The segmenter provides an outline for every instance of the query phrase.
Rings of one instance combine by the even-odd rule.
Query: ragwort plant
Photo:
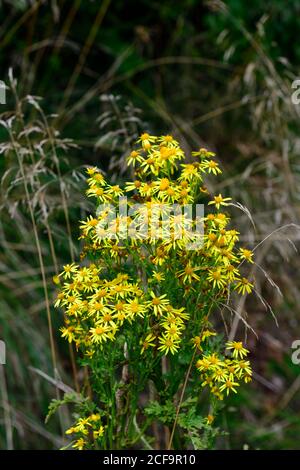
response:
[[[242,273],[242,265],[246,262],[252,263],[252,251],[238,246],[239,233],[228,226],[231,218],[223,208],[232,203],[220,194],[213,197],[207,204],[213,210],[202,217],[204,229],[200,235],[202,243],[192,250],[189,246],[199,234],[194,230],[197,220],[194,215],[178,237],[175,229],[185,216],[178,213],[168,214],[169,232],[165,237],[163,219],[159,218],[158,229],[161,236],[156,238],[145,223],[154,218],[154,208],[163,208],[161,214],[169,204],[176,204],[181,208],[188,204],[204,203],[210,198],[202,179],[206,174],[219,175],[221,171],[212,153],[204,149],[192,153],[194,163],[185,163],[185,155],[178,142],[170,135],[158,137],[143,133],[137,143],[137,148],[128,156],[128,166],[133,166],[136,180],[126,183],[124,190],[118,185],[110,185],[98,168],[88,168],[88,185],[87,196],[95,199],[95,213],[81,223],[81,238],[84,242],[80,264],[68,264],[54,281],[61,286],[55,305],[64,309],[65,325],[61,328],[62,336],[76,347],[81,364],[89,369],[89,383],[85,381],[80,399],[75,399],[75,424],[65,432],[72,437],[71,447],[78,449],[160,448],[210,448],[219,431],[214,425],[216,416],[228,395],[237,393],[242,384],[251,381],[252,372],[247,350],[241,341],[224,341],[222,333],[215,331],[211,315],[219,309],[228,307],[231,294],[246,295],[252,291],[253,285]],[[120,198],[126,195],[129,212],[121,211]]]

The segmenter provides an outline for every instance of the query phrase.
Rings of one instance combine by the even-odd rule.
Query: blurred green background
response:
[[[228,313],[215,318],[215,326],[241,338],[247,337],[255,374],[253,383],[238,396],[230,399],[218,420],[225,433],[214,446],[221,449],[299,449],[300,415],[300,367],[291,362],[291,343],[300,337],[299,276],[299,183],[300,171],[299,106],[291,103],[292,83],[300,74],[300,3],[296,0],[211,1],[89,0],[3,0],[0,4],[0,77],[7,85],[7,103],[0,105],[0,338],[6,342],[7,364],[0,367],[0,448],[19,449],[57,448],[63,445],[61,430],[70,419],[66,409],[45,427],[44,421],[50,400],[56,396],[56,388],[74,387],[70,353],[59,333],[63,318],[52,306],[56,291],[52,279],[66,261],[79,258],[78,223],[89,211],[89,203],[84,196],[84,170],[86,165],[98,165],[114,180],[124,180],[126,176],[125,158],[132,143],[143,130],[158,134],[173,133],[187,151],[204,146],[216,152],[224,174],[218,184],[208,180],[209,190],[235,198],[244,208],[234,210],[233,224],[240,230],[243,243],[255,251],[257,264],[253,265],[257,295],[235,306],[255,331],[256,336]],[[49,342],[49,327],[53,328],[55,358]],[[79,382],[85,379],[79,370]],[[254,221],[253,227],[247,209]]]

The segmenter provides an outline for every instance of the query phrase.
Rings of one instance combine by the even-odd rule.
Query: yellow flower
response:
[[[154,255],[151,260],[154,265],[162,266],[166,260],[168,256],[164,248],[162,247],[158,247],[156,251],[155,257]]]
[[[248,262],[253,263],[253,252],[250,250],[242,248],[239,249],[240,254],[240,258],[243,259],[247,260]]]
[[[231,198],[225,198],[220,194],[211,197],[210,205],[214,205],[213,212],[200,219],[204,222],[203,246],[190,252],[188,245],[195,241],[195,218],[186,221],[187,215],[181,211],[169,211],[166,203],[181,207],[185,204],[192,204],[208,193],[201,178],[206,174],[218,175],[221,171],[217,162],[211,158],[215,155],[204,148],[192,154],[200,158],[192,163],[184,162],[185,154],[173,136],[167,135],[156,137],[145,132],[140,136],[137,149],[131,152],[127,160],[128,164],[136,167],[134,181],[125,183],[125,192],[133,191],[129,204],[132,214],[125,218],[118,209],[118,197],[123,195],[123,188],[116,184],[109,185],[97,168],[88,168],[88,196],[95,197],[96,215],[89,215],[86,220],[80,222],[81,239],[86,239],[81,258],[94,260],[90,265],[87,260],[82,267],[74,263],[66,265],[57,280],[61,290],[54,304],[65,308],[65,325],[61,329],[62,336],[81,350],[82,357],[93,367],[93,357],[101,360],[100,355],[108,344],[119,337],[114,346],[119,348],[126,342],[128,346],[128,361],[137,346],[144,358],[154,361],[164,354],[175,354],[179,351],[183,334],[187,344],[182,353],[188,348],[198,348],[195,352],[201,359],[195,361],[202,387],[208,386],[210,393],[220,400],[231,392],[235,393],[240,383],[251,381],[252,371],[250,363],[247,359],[248,350],[239,342],[227,342],[225,358],[219,351],[219,342],[208,339],[216,335],[208,319],[208,313],[199,316],[199,311],[210,312],[208,308],[228,294],[231,287],[241,294],[249,293],[254,286],[238,271],[243,260],[253,262],[252,251],[236,246],[240,234],[235,230],[228,230],[229,217],[218,209],[230,205]],[[104,435],[100,414],[95,412],[87,418],[81,418],[66,433],[75,435],[74,448],[89,448]],[[157,238],[148,227],[155,215],[154,207],[160,211],[158,226],[161,235]],[[175,308],[169,303],[174,300],[183,306],[186,302],[194,315],[189,315],[184,307]],[[124,225],[128,231],[130,241],[123,241],[122,231]],[[203,421],[210,425],[213,421],[214,416],[209,414]],[[117,234],[110,240],[107,235],[109,231]],[[168,224],[163,224],[164,217],[168,213]],[[109,360],[109,354],[104,354],[103,361]],[[106,203],[104,210],[100,210],[100,203]],[[201,283],[201,297],[196,293]],[[109,409],[105,409],[105,417],[110,416]],[[112,213],[116,215],[112,222],[109,217]],[[130,237],[133,233],[138,236],[134,239]],[[176,294],[176,284],[179,290]]]
[[[220,369],[215,369],[213,373],[212,374],[212,378],[217,382],[223,381],[227,379],[228,379],[228,375],[227,371],[223,368],[218,368]]]
[[[86,169],[86,173],[90,176],[92,176],[99,171],[97,167],[89,167]]]
[[[91,230],[92,230],[96,227],[99,222],[100,221],[92,216],[89,216],[86,221],[81,221],[80,229],[83,231],[84,236],[87,236]]]
[[[89,425],[89,418],[79,418],[77,422],[76,421],[75,431],[76,433],[80,432],[86,434],[88,434],[88,430],[86,428],[87,425]]]
[[[113,328],[116,328],[116,325],[114,321],[113,314],[108,309],[108,311],[104,313],[101,315],[97,316],[97,319],[100,325],[105,324],[103,325],[109,326]]]
[[[177,167],[175,162],[178,160],[184,159],[184,152],[178,146],[169,144],[168,146],[162,145],[160,147],[158,152],[156,151],[153,152],[158,160],[160,164],[162,173],[171,167],[171,173],[173,173],[173,169]]]
[[[121,189],[119,185],[113,185],[115,186],[110,186],[107,190],[107,194],[111,194],[114,197],[118,197],[123,195],[124,194],[122,189]]]
[[[153,298],[148,302],[147,301],[147,306],[152,309],[153,313],[157,316],[161,316],[166,310],[167,312],[167,307],[169,303],[168,299],[166,298],[166,294],[160,296],[156,296],[154,292],[152,290],[149,295]]]
[[[68,264],[63,266],[64,272],[63,271],[63,276],[65,279],[69,279],[73,273],[76,273],[78,269],[78,265],[77,265],[74,263],[70,264]]]
[[[168,354],[170,351],[173,356],[178,350],[179,348],[179,341],[171,338],[165,335],[161,335],[163,336],[159,338],[159,342],[161,345],[157,349],[167,354]]]
[[[232,354],[234,358],[242,358],[248,354],[249,352],[249,350],[245,349],[243,346],[242,342],[230,341],[226,343],[226,349],[231,350],[232,350]]]
[[[205,423],[208,425],[211,425],[213,422],[215,418],[213,415],[209,414],[205,419]]]
[[[208,173],[213,173],[215,175],[222,173],[219,167],[218,163],[213,160],[211,160],[204,163],[203,168],[207,169],[208,171]]]
[[[172,135],[163,135],[157,139],[160,144],[170,146],[177,146],[178,144],[178,142],[174,139]]]
[[[110,338],[109,333],[111,330],[111,328],[109,326],[105,325],[100,325],[100,324],[90,329],[92,343],[96,343],[96,344],[100,343],[105,342]]]
[[[102,203],[111,201],[111,196],[101,187],[99,187],[95,185],[92,185],[86,192],[87,196],[90,197],[97,197],[99,202],[103,202]]]
[[[145,315],[147,308],[146,310],[146,305],[141,303],[138,298],[137,298],[128,302],[125,307],[125,311],[128,315],[128,319],[133,319],[137,316],[142,317]]]
[[[151,143],[153,143],[155,142],[157,138],[156,136],[152,136],[145,132],[140,137],[137,142],[141,142],[142,143],[142,147],[146,150],[147,150],[151,148]]]
[[[207,385],[210,387],[214,386],[213,385],[213,378],[209,375],[204,375],[204,380],[202,382],[201,386],[204,387]]]
[[[146,183],[142,183],[142,184],[139,189],[139,193],[144,197],[148,197],[152,196],[152,195],[154,191],[154,186],[153,182],[150,182]],[[141,208],[142,211],[144,208]],[[149,208],[147,207],[145,208],[147,209]]]
[[[230,264],[230,263],[226,265],[224,269],[225,272],[229,282],[231,282],[238,278],[239,274],[239,273],[238,269],[234,267],[234,265]],[[224,259],[225,263],[227,262]]]
[[[103,302],[96,297],[96,299],[91,301],[89,305],[89,315],[95,315],[93,314],[100,315],[100,314],[102,315],[106,313],[109,313],[110,310],[109,309]]]
[[[210,205],[213,204],[215,205],[218,210],[222,204],[223,207],[224,206],[229,206],[228,201],[231,201],[231,198],[223,198],[221,194],[217,195],[219,196],[214,196],[214,200],[209,202],[208,204]]]
[[[65,431],[65,435],[66,433],[67,435],[76,433],[76,431],[75,427],[71,427]]]
[[[237,393],[236,389],[239,385],[238,383],[228,379],[225,379],[224,384],[220,387],[220,391],[226,391],[226,393],[228,396],[230,391]]]
[[[244,382],[247,383],[251,382],[252,380],[252,376],[250,374],[246,374],[244,377]]]
[[[194,151],[192,152],[192,156],[197,156],[201,158],[209,158],[215,156],[215,153],[207,150],[208,149],[202,148],[200,148],[199,151]]]
[[[98,439],[98,438],[103,436],[104,432],[104,428],[103,426],[99,426],[101,427],[97,430],[95,430],[94,429],[93,434],[94,439]]]
[[[159,283],[165,280],[165,276],[162,272],[154,271],[153,270],[152,276],[152,280],[157,282]]]
[[[142,354],[150,347],[154,347],[155,345],[156,336],[151,333],[149,333],[144,340],[141,341],[142,348],[141,349],[141,354]]]
[[[95,413],[97,414],[93,414],[89,416],[89,420],[93,422],[96,422],[100,420],[101,418],[99,413]]]
[[[173,325],[169,325],[165,326],[165,331],[166,337],[168,337],[175,340],[179,338],[181,334],[182,328],[182,326],[177,324],[178,325],[174,324]]]
[[[243,295],[247,293],[251,293],[252,292],[253,284],[251,284],[247,278],[242,278],[240,281],[239,280],[235,286],[235,288],[236,290]]]
[[[157,175],[159,167],[158,163],[154,156],[151,155],[141,163],[141,168],[143,169],[144,173],[147,173],[149,171],[155,175]]]
[[[236,373],[235,362],[234,360],[226,359],[225,362],[226,367],[228,375],[230,380],[234,380],[235,375],[237,375]]]
[[[225,275],[224,277],[220,269],[216,269],[214,270],[209,270],[209,274],[207,278],[208,280],[208,281],[212,282],[214,288],[216,287],[220,289],[224,287],[226,285],[227,281]]]
[[[188,262],[183,270],[180,271],[176,273],[176,276],[180,279],[182,279],[183,283],[187,283],[191,284],[194,280],[199,281],[200,279],[200,277],[194,272],[200,269],[199,267],[193,267],[190,262]]]
[[[189,182],[194,180],[202,180],[200,172],[198,166],[195,164],[182,164],[181,167],[182,167],[182,171],[180,176],[178,179],[179,181],[184,180],[189,181]]]
[[[137,180],[136,180],[132,182],[127,182],[125,188],[126,191],[129,192],[134,190],[138,190],[141,187],[142,183],[141,181]]]
[[[60,330],[62,333],[62,337],[67,339],[70,344],[73,341],[75,341],[75,328],[74,326],[70,326],[68,327],[61,327]]]
[[[119,298],[125,298],[127,295],[129,291],[130,293],[131,286],[124,284],[126,285],[120,284],[116,284],[118,285],[113,286],[111,290],[111,293],[116,296],[117,300]]]
[[[221,367],[223,366],[223,362],[220,359],[216,354],[217,353],[213,353],[209,355],[206,355],[205,357],[208,362],[209,362],[211,370],[216,368]]]
[[[200,336],[196,336],[191,339],[191,340],[193,344],[194,349],[195,348],[197,348],[201,351],[202,350],[201,345],[201,340]]]
[[[60,305],[63,301],[65,297],[65,294],[63,292],[59,292],[57,295],[56,300],[54,304],[55,309],[56,308],[60,306]]]
[[[163,178],[157,181],[157,186],[160,192],[161,191],[166,191],[170,186],[170,180],[167,178]]]
[[[76,440],[72,447],[75,449],[82,450],[83,450],[83,449],[85,445],[85,440],[82,438],[78,438],[80,439]]]
[[[60,283],[60,279],[58,275],[54,275],[52,279],[53,279],[53,282],[57,285],[61,284]]]
[[[201,342],[206,340],[208,337],[212,336],[216,336],[216,332],[213,332],[209,330],[204,330],[201,335]]]
[[[203,357],[203,359],[199,359],[196,363],[196,368],[200,370],[201,371],[205,371],[209,370],[210,366],[211,365],[209,359],[208,361],[206,357]]]
[[[137,162],[139,163],[143,161],[143,157],[136,151],[132,151],[127,159],[128,166],[129,165],[135,166]]]
[[[242,361],[237,361],[234,366],[237,375],[240,379],[243,375],[251,377],[252,375],[252,371],[251,366],[249,361],[241,360]]]
[[[181,316],[177,316],[175,313],[176,311],[174,308],[171,312],[167,310],[168,313],[164,316],[161,319],[160,323],[163,328],[167,328],[170,326],[176,325],[184,327],[184,324],[183,319]]]

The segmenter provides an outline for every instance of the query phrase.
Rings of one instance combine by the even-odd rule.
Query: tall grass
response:
[[[32,389],[37,387],[37,379],[32,380],[28,367],[32,366],[47,372],[56,379],[65,375],[55,334],[57,322],[52,316],[53,286],[52,276],[58,272],[58,264],[62,259],[63,253],[69,253],[74,258],[74,250],[71,232],[70,215],[74,207],[81,207],[78,198],[81,176],[80,170],[70,169],[64,155],[75,145],[69,140],[60,138],[58,133],[51,125],[43,111],[38,98],[28,95],[23,98],[18,97],[16,81],[10,73],[10,88],[15,100],[15,108],[2,114],[0,123],[5,132],[0,148],[4,166],[1,181],[1,241],[2,251],[1,260],[2,308],[1,337],[5,337],[8,359],[8,363],[2,373],[6,378],[2,406],[6,413],[6,422],[10,422],[15,432],[6,425],[6,437],[9,448],[13,446],[12,434],[18,442],[22,439],[18,429],[23,426],[22,419],[31,419],[31,415],[42,417],[47,405],[43,395]],[[22,418],[18,417],[19,408],[22,404]],[[70,349],[71,363],[74,363]],[[42,430],[44,424],[38,423]]]

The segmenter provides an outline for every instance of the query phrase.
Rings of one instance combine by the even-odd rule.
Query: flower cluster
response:
[[[100,440],[100,442],[104,432],[104,428],[101,423],[101,418],[99,413],[94,413],[89,416],[85,418],[80,417],[73,426],[66,430],[66,434],[74,436],[75,440],[73,441],[72,446],[74,449],[81,450],[86,449],[93,443]]]
[[[170,135],[158,137],[143,133],[137,143],[137,147],[128,155],[128,165],[133,167],[134,179],[123,186],[109,184],[98,168],[87,168],[88,182],[87,196],[95,199],[95,212],[80,222],[81,238],[84,242],[81,257],[81,265],[73,263],[64,266],[64,271],[54,280],[61,286],[54,306],[61,306],[65,313],[65,325],[61,328],[62,336],[75,345],[91,368],[98,371],[100,364],[106,364],[111,372],[118,362],[129,364],[132,377],[139,372],[139,377],[131,380],[135,384],[143,378],[145,387],[160,358],[168,355],[173,359],[193,356],[202,375],[202,385],[208,385],[212,393],[220,399],[231,391],[235,392],[241,381],[248,382],[251,378],[251,366],[245,358],[247,352],[239,342],[227,343],[227,351],[232,350],[232,356],[223,358],[215,351],[210,351],[210,337],[216,335],[211,326],[210,315],[229,300],[232,291],[244,296],[252,291],[253,285],[243,273],[245,263],[254,263],[252,250],[239,246],[239,233],[230,227],[230,217],[224,208],[231,204],[231,198],[210,194],[204,184],[205,175],[218,176],[221,172],[213,152],[203,149],[192,153],[193,161],[188,161],[178,142]],[[206,204],[213,209],[200,216],[202,230],[198,231],[199,216],[185,212],[186,205]],[[79,436],[76,447],[84,447],[83,436]],[[141,368],[138,358],[141,354],[146,367]],[[174,373],[180,371],[174,361]],[[132,367],[130,357],[134,358]]]
[[[201,374],[202,386],[208,386],[210,390],[219,400],[223,400],[224,393],[228,394],[231,392],[237,393],[236,387],[237,388],[243,379],[246,384],[252,380],[252,371],[250,363],[246,358],[249,352],[245,347],[244,349],[242,342],[231,341],[226,343],[226,350],[231,352],[231,357],[227,357],[223,358],[216,353],[203,354],[201,359],[197,361],[196,366]]]
[[[160,351],[173,354],[178,349],[182,332],[185,328],[184,323],[190,316],[181,308],[174,309],[165,295],[158,296],[151,290],[145,295],[138,282],[130,282],[127,274],[118,274],[113,280],[101,279],[102,268],[93,264],[87,267],[81,267],[75,263],[64,266],[64,271],[59,275],[63,280],[63,286],[54,305],[64,307],[66,315],[65,326],[61,328],[62,335],[70,342],[74,342],[77,349],[81,348],[86,355],[90,357],[108,341],[114,341],[116,334],[126,323],[129,327],[133,322],[141,320],[157,333],[148,333],[141,343],[141,354],[150,347],[157,347]]]
[[[149,234],[146,238],[136,239],[129,238],[121,239],[122,230],[115,230],[125,224],[127,231],[142,227],[141,215],[144,210],[153,215],[153,207],[163,203],[176,203],[180,205],[197,202],[208,192],[203,184],[203,174],[208,173],[217,174],[221,172],[212,152],[202,149],[192,154],[198,160],[192,163],[180,163],[186,156],[177,141],[170,135],[155,137],[145,133],[139,138],[140,147],[130,153],[127,164],[135,166],[136,180],[125,185],[125,191],[118,185],[109,185],[98,168],[88,168],[88,196],[96,198],[97,216],[91,215],[81,223],[82,237],[86,242],[83,252],[83,257],[90,253],[100,255],[98,260],[88,266],[66,265],[61,275],[63,285],[55,305],[64,307],[66,314],[66,323],[61,335],[84,349],[87,354],[93,354],[94,350],[108,341],[113,341],[125,322],[130,324],[135,321],[143,322],[144,328],[141,352],[145,352],[149,347],[157,347],[158,351],[174,354],[178,349],[189,314],[181,304],[173,306],[164,291],[168,284],[186,297],[208,293],[211,298],[226,298],[230,289],[236,289],[240,294],[250,293],[253,287],[249,280],[242,276],[239,267],[245,261],[252,262],[252,252],[244,248],[237,249],[238,231],[228,228],[229,216],[222,212],[212,212],[203,217],[204,230],[201,248],[189,251],[186,247],[193,237],[189,228],[179,237],[174,236],[176,220],[181,220],[182,214],[169,216],[169,238],[155,238]],[[112,206],[118,210],[119,198],[126,193],[134,193],[128,203],[133,210],[130,216],[117,213],[112,221],[106,222]],[[230,199],[217,195],[209,203],[218,208],[229,203]],[[141,265],[132,276],[130,265]],[[104,219],[110,230],[104,229],[102,223]],[[115,239],[102,234],[115,233]],[[137,203],[142,203],[136,211],[133,206]],[[143,280],[142,271],[149,282]],[[152,276],[147,275],[151,268]],[[116,277],[110,276],[116,271]],[[159,220],[160,229],[163,223]]]

